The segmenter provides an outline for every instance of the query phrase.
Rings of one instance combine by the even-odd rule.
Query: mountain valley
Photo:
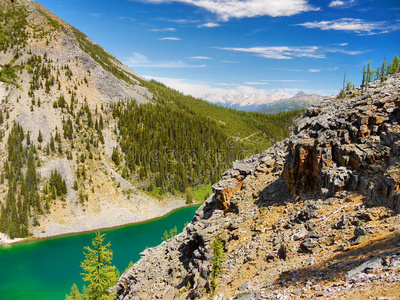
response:
[[[202,100],[182,93],[154,80],[146,80],[77,29],[36,1],[22,0],[0,0],[0,247],[6,255],[13,255],[11,243],[28,241],[19,245],[35,248],[38,239],[81,232],[81,236],[71,236],[71,241],[80,247],[86,231],[97,231],[92,243],[96,250],[84,247],[85,261],[80,264],[96,271],[102,282],[96,285],[83,273],[86,286],[73,284],[68,300],[106,299],[125,300],[156,299],[250,300],[255,299],[400,299],[400,65],[397,53],[391,62],[386,60],[374,71],[370,61],[364,64],[362,83],[358,88],[348,80],[336,97],[300,92],[294,96],[282,93],[271,95],[229,93],[221,97],[210,93]],[[295,82],[305,82],[321,71],[331,74],[339,68],[327,64],[318,69],[305,64],[330,55],[361,55],[359,51],[346,51],[347,42],[332,46],[330,41],[329,47],[215,47],[211,50],[252,53],[256,58],[253,67],[263,59],[301,60],[302,69],[277,65],[265,70],[296,72],[305,78]],[[132,261],[118,262],[120,266],[130,266],[120,273],[110,264],[113,254],[99,230],[144,221],[148,222],[114,234],[125,255],[132,252]],[[53,265],[47,269],[45,254],[37,265],[22,266],[8,262],[17,287],[20,281],[31,284],[23,275],[52,270],[50,276],[59,279],[57,272],[65,272],[61,291],[74,270]],[[56,239],[48,239],[48,255],[57,260],[72,253],[65,253]],[[227,23],[201,25],[192,20],[193,29],[225,30],[230,17],[223,15],[220,20]],[[92,266],[88,257],[98,249],[107,251],[93,259],[106,267],[102,270]],[[194,206],[163,220],[153,220],[181,207]],[[228,70],[240,61],[229,60],[222,54],[220,64]],[[189,64],[180,60],[178,65],[184,69],[194,66],[199,73],[205,64]],[[159,29],[151,28],[145,33],[176,32],[176,27]],[[352,2],[332,1],[327,7],[357,5]],[[289,25],[293,32],[320,23]],[[157,36],[154,40],[175,43],[183,39]],[[214,61],[210,56],[188,56],[193,61]],[[153,9],[164,1],[150,1],[134,3],[140,6],[150,2]],[[153,67],[163,61],[153,64],[143,55],[141,64]],[[31,280],[42,288],[50,287],[50,283]],[[376,29],[369,29],[367,38],[375,38]],[[74,262],[83,255],[80,248],[74,255]],[[181,32],[189,24],[179,19]],[[14,261],[26,251],[20,247]],[[310,15],[321,10],[309,6]],[[260,79],[259,83],[281,79]],[[171,7],[180,1],[167,1]],[[248,5],[249,1],[239,1],[239,5]],[[120,21],[135,21],[122,16]],[[360,30],[356,38],[365,38]],[[33,292],[26,289],[26,299]],[[13,290],[5,298],[12,299]],[[0,289],[9,289],[6,282]],[[188,222],[197,206],[193,219]]]
[[[1,178],[0,231],[12,238],[43,237],[107,227],[142,221],[161,216],[174,209],[195,202],[202,202],[211,192],[210,184],[216,181],[231,162],[260,151],[289,134],[289,128],[302,112],[296,111],[268,116],[258,113],[246,113],[219,107],[198,99],[184,95],[157,82],[144,80],[79,31],[35,1],[15,0],[0,0],[0,19],[2,31],[0,38],[0,66],[0,135],[3,140],[0,144]]]

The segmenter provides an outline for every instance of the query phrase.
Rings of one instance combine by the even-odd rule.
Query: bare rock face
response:
[[[228,209],[230,204],[230,200],[234,194],[236,192],[241,189],[243,176],[240,178],[231,178],[217,183],[212,186],[213,191],[215,194],[216,204],[218,209],[224,210]]]
[[[302,195],[318,192],[325,197],[333,195],[337,191],[348,189],[356,190],[366,195],[371,205],[380,205],[387,204],[396,211],[400,211],[400,195],[398,189],[398,184],[393,177],[399,165],[400,128],[398,124],[400,109],[400,102],[398,93],[388,93],[384,88],[380,90],[376,88],[367,95],[348,101],[337,99],[330,100],[315,108],[310,109],[305,113],[306,117],[299,122],[295,130],[296,134],[289,139],[289,154],[286,160],[284,173],[288,188],[293,194]],[[391,81],[398,90],[399,81],[398,77],[391,77]]]

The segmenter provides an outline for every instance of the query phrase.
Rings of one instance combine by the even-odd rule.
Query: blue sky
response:
[[[222,94],[230,90],[234,90],[249,93],[271,93],[282,92],[293,94],[300,90],[325,94],[336,94],[342,85],[344,74],[358,86],[361,82],[361,72],[364,63],[371,60],[374,68],[381,64],[386,54],[389,61],[400,51],[400,1],[394,0],[203,0],[38,0],[45,6],[89,36],[93,40],[130,67],[139,75],[155,78],[178,90],[197,96],[212,92]]]

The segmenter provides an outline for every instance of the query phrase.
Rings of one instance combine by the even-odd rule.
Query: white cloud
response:
[[[165,40],[170,41],[179,41],[182,39],[175,37],[166,37],[158,39],[163,41]]]
[[[283,71],[288,72],[300,72],[313,73],[317,73],[321,71],[320,69],[306,69],[308,70],[300,69],[294,69],[276,68],[266,68],[269,70]],[[328,71],[337,70],[338,68],[339,67],[335,67],[333,68],[328,68],[322,69]],[[268,82],[273,82],[273,80],[268,80]],[[286,82],[295,82],[292,80],[288,81]]]
[[[232,18],[241,18],[261,16],[269,16],[273,17],[290,16],[309,11],[315,11],[319,9],[309,4],[307,0],[229,0],[144,0],[153,3],[178,2],[194,5],[205,9],[219,16],[221,20],[226,21]]]
[[[267,85],[271,83],[266,82],[262,82],[264,81],[260,82],[248,81],[243,83],[246,85]]]
[[[147,31],[158,32],[168,32],[166,31],[172,32],[176,31],[176,29],[171,27],[171,28],[154,29],[150,29]]]
[[[172,88],[184,93],[190,95],[197,97],[202,97],[208,93],[214,93],[222,95],[227,93],[227,89],[219,88],[214,87],[207,83],[202,81],[192,81],[184,79],[156,77],[152,76],[144,75],[145,79],[153,79],[161,82]]]
[[[129,20],[133,22],[133,21],[137,21],[135,19],[131,17],[122,16],[117,18],[120,20]]]
[[[272,83],[294,83],[305,82],[305,80],[262,80],[258,81],[254,81],[246,82],[243,84],[250,85],[268,85]]]
[[[335,94],[339,91],[333,90],[313,90],[293,88],[277,88],[263,89],[255,88],[249,85],[258,85],[257,82],[246,82],[243,84],[237,84],[217,83],[213,82],[212,84],[202,81],[193,81],[185,79],[171,78],[157,77],[145,75],[144,78],[149,79],[153,79],[163,83],[170,87],[186,94],[201,98],[208,94],[212,94],[212,96],[207,98],[209,102],[217,102],[222,99],[218,97],[222,97],[230,93],[235,93],[249,95],[253,94],[260,95],[270,95],[278,93],[284,93],[293,95],[302,90],[307,93],[315,93],[327,95],[331,94]],[[260,80],[259,82],[265,82],[265,84],[271,83],[304,82],[301,80]],[[227,88],[215,87],[217,86],[224,86]]]
[[[221,25],[217,23],[211,22],[207,23],[197,26],[200,28],[211,28],[220,27]]]
[[[277,47],[254,47],[246,48],[232,47],[216,48],[219,49],[224,50],[241,52],[252,53],[264,58],[277,59],[291,59],[300,57],[317,58],[325,58],[325,55],[319,51],[319,46],[306,46],[298,47],[281,46]]]
[[[178,19],[162,18],[158,18],[155,20],[161,21],[174,23],[181,24],[190,24],[199,23],[202,22],[198,20],[186,19]]]
[[[195,57],[190,57],[190,59],[201,60],[211,60],[214,58],[203,56],[193,56]]]
[[[355,3],[355,0],[341,1],[343,0],[335,0],[330,2],[329,7],[339,7],[341,8],[348,7]]]
[[[336,0],[334,1],[332,1],[329,5],[329,7],[333,7],[344,6],[345,4],[345,2],[344,1]]]
[[[132,68],[136,67],[149,68],[197,68],[206,67],[206,65],[194,65],[188,64],[180,60],[170,61],[150,61],[145,55],[135,52],[131,56],[127,58],[124,62],[126,65]]]
[[[99,18],[103,15],[100,13],[90,13],[89,15],[96,18]]]
[[[326,51],[326,52],[335,53],[340,53],[350,55],[357,55],[365,53],[365,51],[352,51],[341,49],[329,49],[327,50]]]
[[[389,25],[386,21],[374,22],[368,22],[360,19],[346,18],[340,18],[342,19],[332,20],[333,21],[308,22],[296,25],[303,26],[307,28],[317,28],[323,30],[337,30],[355,32],[361,34],[365,34],[369,35],[386,33],[394,31],[399,30],[400,28],[399,24],[393,25]]]

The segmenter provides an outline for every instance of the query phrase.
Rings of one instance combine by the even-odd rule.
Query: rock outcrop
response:
[[[286,160],[284,175],[289,189],[292,193],[303,195],[310,193],[319,193],[323,197],[331,196],[341,190],[356,190],[367,196],[366,202],[370,205],[385,205],[398,212],[400,211],[400,194],[398,173],[400,148],[400,127],[398,123],[400,119],[400,104],[398,78],[394,76],[388,80],[386,89],[381,89],[375,85],[371,86],[369,94],[350,100],[333,99],[307,111],[304,118],[298,123],[295,129],[296,134],[289,139],[289,154]]]
[[[117,293],[117,299],[209,299],[213,250],[210,243],[217,237],[223,241],[226,254],[214,299],[289,299],[299,297],[340,297],[344,299],[367,298],[371,296],[398,296],[400,292],[400,216],[400,167],[399,163],[400,145],[400,76],[392,76],[382,85],[371,84],[368,93],[357,96],[357,91],[343,99],[331,98],[308,110],[297,124],[293,136],[262,153],[233,164],[233,168],[224,173],[220,182],[213,185],[213,194],[197,211],[193,219],[180,234],[156,247],[148,249],[141,253],[142,258],[122,275],[114,289]]]

